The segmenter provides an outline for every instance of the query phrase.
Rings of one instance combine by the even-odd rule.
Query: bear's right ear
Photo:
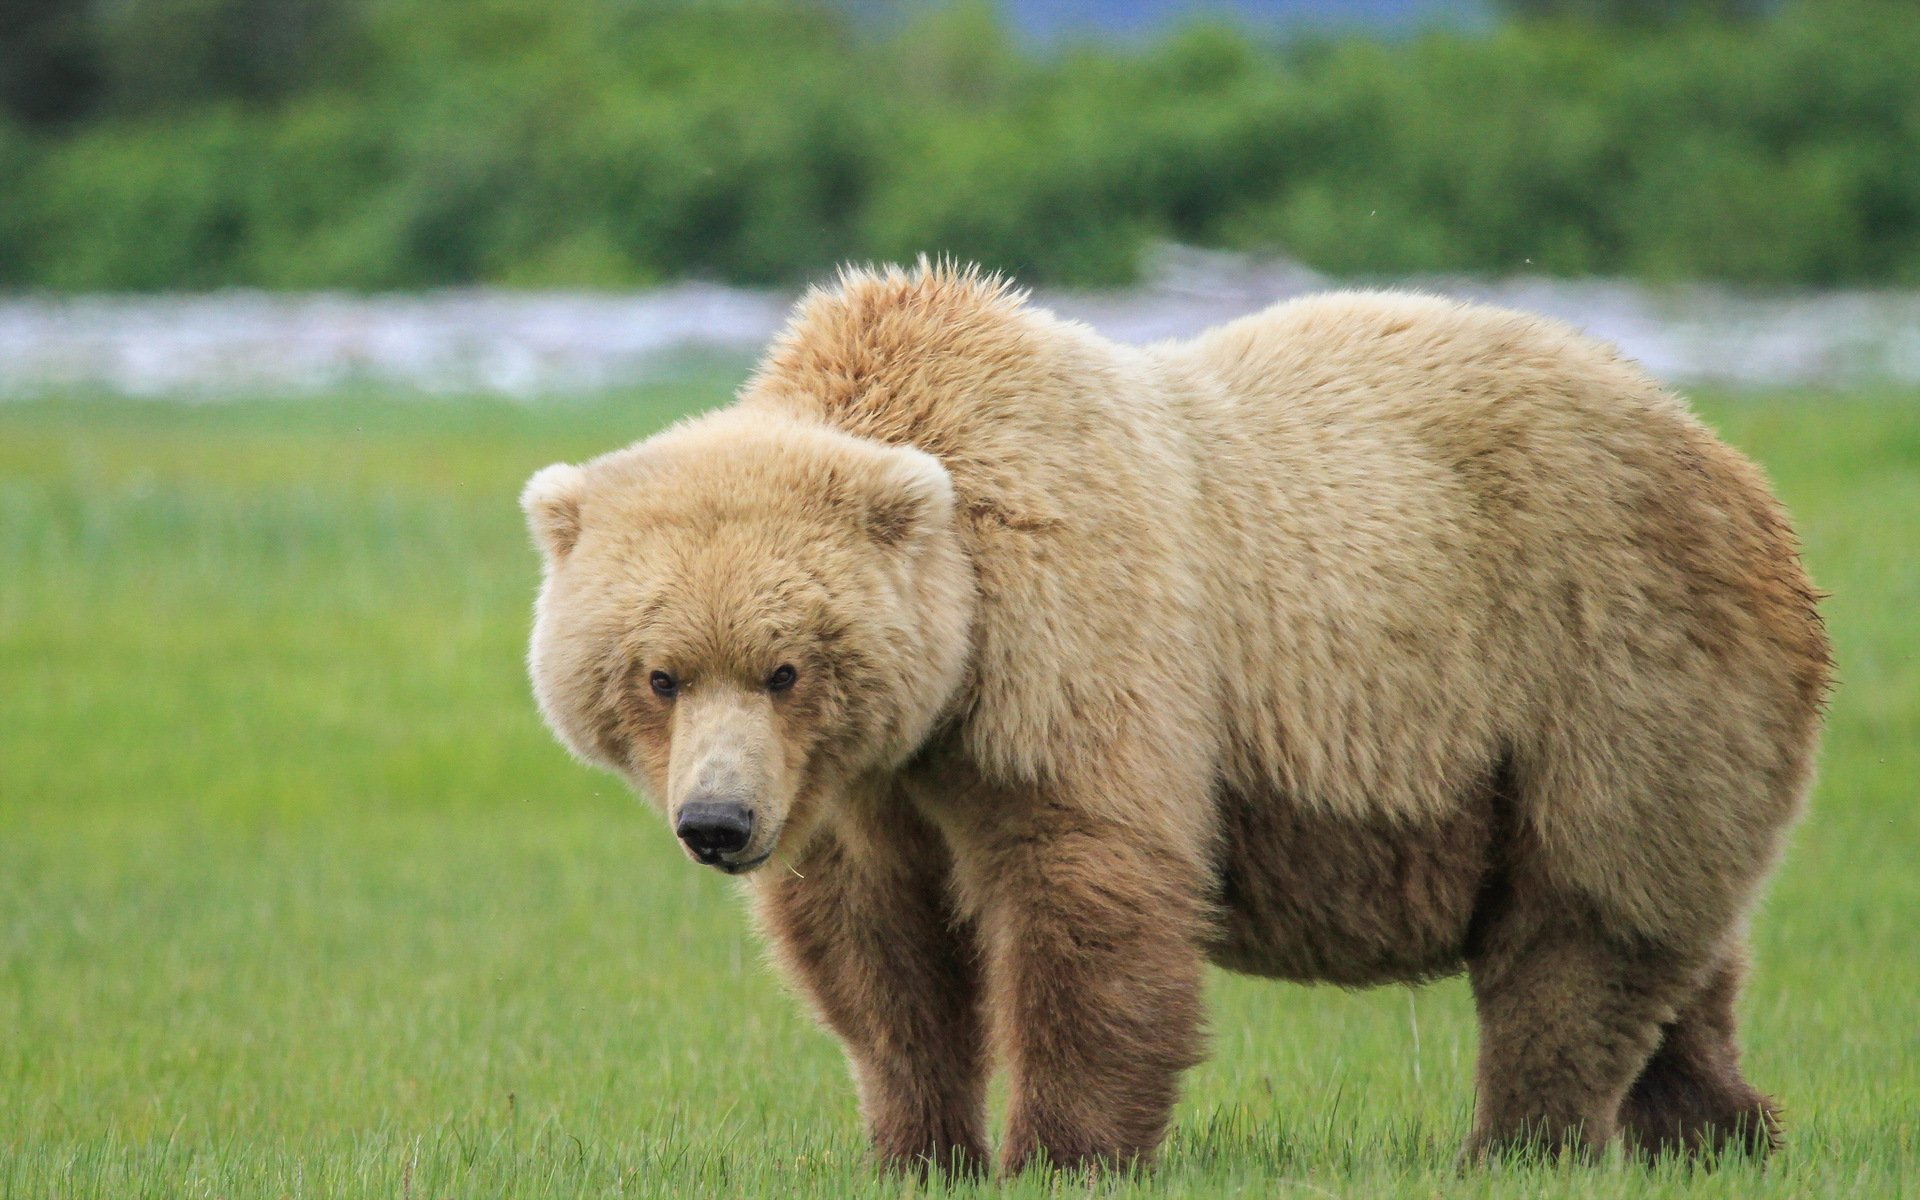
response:
[[[558,564],[573,548],[581,532],[580,503],[584,474],[580,468],[571,464],[559,463],[543,468],[530,478],[521,495],[520,502],[535,542],[549,567]]]

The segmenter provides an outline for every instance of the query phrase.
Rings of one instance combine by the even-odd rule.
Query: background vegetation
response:
[[[684,863],[665,824],[609,778],[571,763],[539,724],[521,666],[536,565],[511,497],[537,466],[602,450],[726,394],[720,379],[591,402],[539,405],[367,395],[204,406],[83,398],[0,404],[0,1197],[276,1197],[897,1196],[908,1190],[866,1168],[841,1055],[765,969],[729,881]],[[1213,1059],[1191,1074],[1162,1173],[1100,1194],[1418,1197],[1895,1197],[1920,1176],[1920,959],[1913,952],[1920,772],[1920,557],[1920,409],[1911,396],[1806,394],[1712,401],[1707,415],[1771,468],[1805,535],[1839,650],[1840,674],[1819,794],[1755,928],[1757,967],[1743,1006],[1751,1076],[1785,1100],[1791,1140],[1772,1167],[1452,1170],[1471,1109],[1474,1036],[1465,984],[1351,993],[1216,976]],[[1009,1194],[1057,1197],[1060,1186],[1032,1178]]]
[[[813,276],[837,261],[947,251],[1043,281],[1090,284],[1128,280],[1151,239],[1283,252],[1343,275],[1466,270],[1709,278],[1764,284],[1920,284],[1920,27],[1907,0],[1509,0],[1509,22],[1394,41],[1313,39],[1278,45],[1220,26],[1137,44],[1035,47],[1014,42],[988,5],[964,4],[890,22],[858,21],[839,5],[768,0],[12,0],[0,38],[0,289],[178,289],[237,285],[382,289],[470,283],[624,285],[692,275],[762,283]]]

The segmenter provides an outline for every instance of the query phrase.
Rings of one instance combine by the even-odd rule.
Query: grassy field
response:
[[[841,1058],[764,967],[728,881],[682,862],[661,822],[606,779],[570,763],[538,724],[520,665],[535,568],[513,499],[535,467],[610,447],[724,393],[715,382],[543,407],[372,396],[192,407],[91,399],[0,404],[0,1197],[430,1197],[748,1194],[878,1197],[914,1189],[866,1169]],[[1788,1105],[1791,1142],[1769,1169],[1516,1168],[1456,1175],[1451,1164],[1471,1107],[1472,1022],[1462,984],[1355,994],[1216,978],[1214,1058],[1191,1074],[1162,1167],[1151,1178],[1103,1182],[1100,1192],[1274,1196],[1895,1196],[1920,1174],[1920,396],[1800,395],[1703,403],[1724,433],[1767,465],[1801,521],[1840,651],[1842,675],[1817,803],[1756,926],[1757,968],[1745,1005],[1751,1075]],[[1027,1178],[1006,1191],[1041,1196],[1077,1187]]]

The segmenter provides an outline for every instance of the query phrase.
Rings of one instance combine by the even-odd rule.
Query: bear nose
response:
[[[687,802],[682,808],[676,822],[676,834],[702,863],[713,863],[722,855],[735,853],[745,848],[751,839],[754,814],[744,805],[737,802],[695,799]]]

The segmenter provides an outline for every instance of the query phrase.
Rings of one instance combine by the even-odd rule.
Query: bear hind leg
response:
[[[1547,904],[1512,909],[1485,931],[1467,964],[1481,1030],[1475,1120],[1463,1154],[1468,1161],[1518,1154],[1597,1156],[1618,1132],[1622,1101],[1660,1044],[1662,1026],[1672,1021],[1699,967],[1662,947],[1621,943],[1597,920],[1570,919],[1569,905]],[[1553,917],[1539,920],[1526,914],[1551,913]]]
[[[1780,1121],[1776,1105],[1747,1082],[1739,1070],[1733,1009],[1742,973],[1737,955],[1718,966],[1701,989],[1663,1031],[1661,1044],[1629,1091],[1621,1110],[1621,1123],[1631,1146],[1646,1158],[1675,1154],[1694,1157],[1732,1152],[1763,1156],[1779,1146]]]

